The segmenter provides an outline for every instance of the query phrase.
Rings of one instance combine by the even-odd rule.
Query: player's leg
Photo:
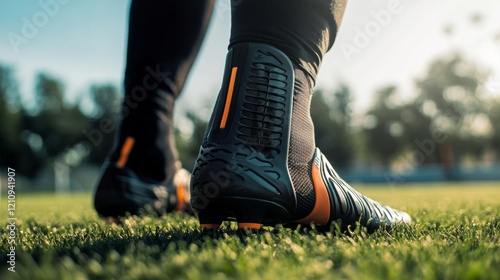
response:
[[[346,4],[346,0],[256,0],[252,1],[239,1],[233,8],[232,31],[223,84],[192,177],[192,205],[199,217],[202,227],[209,228],[217,227],[221,221],[231,218],[237,219],[241,227],[259,228],[261,223],[268,224],[295,222],[309,224],[327,225],[333,221],[341,220],[344,226],[353,225],[358,221],[372,230],[385,224],[389,226],[398,222],[409,221],[406,214],[381,205],[359,194],[342,180],[314,144],[314,130],[310,115],[310,101],[317,73],[324,55],[333,44]]]
[[[101,216],[120,216],[128,212],[135,214],[146,205],[150,205],[159,212],[187,209],[186,202],[189,197],[189,190],[183,187],[189,185],[189,175],[178,164],[172,120],[175,100],[182,90],[190,69],[202,43],[213,8],[214,0],[159,1],[148,0],[134,0],[131,5],[128,37],[127,60],[125,75],[125,94],[122,110],[122,119],[115,148],[105,166],[96,190],[94,206]]]

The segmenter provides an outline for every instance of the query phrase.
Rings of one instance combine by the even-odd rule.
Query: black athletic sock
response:
[[[344,0],[340,1],[332,0],[257,0],[247,1],[233,0],[231,40],[229,47],[242,43],[249,43],[256,42],[268,44],[284,52],[291,60],[295,69],[295,85],[288,164],[290,175],[298,197],[298,217],[307,216],[314,208],[315,196],[312,186],[311,171],[311,161],[313,157],[315,148],[313,124],[310,115],[310,103],[315,81],[323,56],[333,44],[337,31],[338,24],[346,4]]]
[[[142,176],[161,181],[167,182],[171,180],[176,170],[177,153],[175,148],[172,118],[175,100],[182,90],[189,71],[199,50],[208,25],[213,8],[214,0],[192,0],[174,1],[134,0],[131,5],[127,57],[127,63],[125,75],[125,96],[123,104],[122,121],[115,150],[111,157],[111,161],[120,166],[126,166]]]

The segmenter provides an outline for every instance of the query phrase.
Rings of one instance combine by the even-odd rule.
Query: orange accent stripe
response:
[[[328,223],[330,215],[330,204],[329,195],[326,187],[321,177],[321,174],[318,166],[313,163],[312,168],[312,176],[315,193],[316,198],[315,205],[311,213],[306,217],[297,221],[299,223],[308,224],[313,223],[319,225],[324,225]]]
[[[177,203],[175,209],[178,211],[182,211],[185,209],[186,203],[185,190],[184,185],[185,184],[181,183],[177,186]]]
[[[261,228],[261,224],[257,223],[238,223],[239,230],[240,229],[259,229]]]
[[[120,157],[116,164],[117,167],[119,168],[123,168],[127,162],[128,161],[128,157],[133,146],[135,142],[135,139],[131,137],[127,137],[121,151]]]
[[[218,230],[220,228],[220,224],[200,224],[201,229],[212,230]]]
[[[230,109],[235,83],[238,67],[233,67],[231,73],[230,81],[227,94],[226,97],[225,105],[220,125],[220,129],[225,129],[227,120]]]

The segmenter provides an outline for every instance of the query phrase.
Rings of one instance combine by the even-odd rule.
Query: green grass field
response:
[[[447,184],[401,185],[395,188],[384,186],[356,187],[363,193],[382,202],[409,212],[415,220],[413,225],[398,228],[390,233],[380,232],[368,236],[360,230],[351,235],[338,234],[334,229],[323,234],[313,229],[266,228],[257,232],[242,232],[234,229],[234,224],[229,224],[219,232],[200,232],[196,219],[182,214],[176,214],[157,218],[150,216],[126,219],[121,226],[104,224],[92,210],[90,195],[58,196],[17,193],[16,273],[8,271],[7,257],[9,231],[6,218],[7,201],[4,194],[0,203],[2,224],[1,233],[0,279],[249,279],[500,279],[500,183]]]

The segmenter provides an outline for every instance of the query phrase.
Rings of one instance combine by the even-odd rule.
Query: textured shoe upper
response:
[[[412,221],[409,215],[403,212],[395,210],[390,207],[381,204],[359,193],[345,182],[337,173],[319,149],[317,149],[313,161],[312,174],[314,185],[316,192],[316,201],[314,209],[309,216],[298,221],[302,223],[315,223],[321,225],[325,225],[329,221],[336,221],[340,220],[343,226],[353,226],[358,222],[371,230],[385,226],[388,227],[398,223],[408,223]]]

